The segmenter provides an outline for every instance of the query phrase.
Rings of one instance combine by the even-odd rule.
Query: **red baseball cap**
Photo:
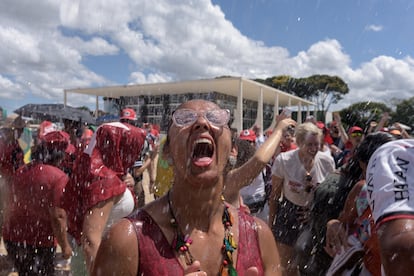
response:
[[[41,137],[41,141],[45,144],[47,149],[51,150],[55,149],[58,150],[65,151],[69,143],[70,139],[70,137],[68,133],[64,131],[52,131],[48,133],[47,133]]]
[[[242,131],[241,132],[239,137],[241,140],[245,140],[249,141],[254,142],[256,141],[256,135],[254,131],[250,129],[246,129]]]
[[[135,120],[133,121],[137,120],[136,113],[132,108],[126,108],[122,110],[121,113],[120,119]]]
[[[356,132],[361,132],[362,134],[363,130],[363,129],[357,126],[353,126],[349,129],[348,133],[350,134]]]
[[[82,140],[84,140],[91,139],[94,133],[91,129],[85,129],[82,134],[81,139]]]
[[[325,124],[321,121],[317,121],[316,124],[316,126],[320,129],[324,130],[325,128]]]
[[[43,139],[43,137],[47,134],[51,132],[57,131],[58,130],[57,125],[49,121],[46,120],[42,122],[41,123],[39,126],[38,137],[39,139]]]

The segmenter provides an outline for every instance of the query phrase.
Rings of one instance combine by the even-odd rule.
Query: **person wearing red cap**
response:
[[[116,221],[132,212],[134,205],[133,196],[128,188],[126,177],[133,178],[127,171],[139,157],[145,138],[145,131],[126,122],[104,123],[99,126],[85,151],[75,162],[73,172],[63,198],[63,205],[68,213],[68,231],[76,240],[77,244],[82,246],[88,272],[91,272],[96,253],[99,247],[103,233]],[[127,117],[132,118],[131,113]]]
[[[348,163],[353,154],[353,152],[358,146],[362,141],[364,138],[364,132],[362,128],[358,126],[353,126],[349,128],[348,133],[348,140],[345,144],[345,146],[344,150],[338,160],[337,164],[338,168]]]
[[[122,109],[120,117],[120,121],[123,122],[125,122],[133,125],[137,120],[137,118],[135,110],[131,108],[124,108],[126,109]]]
[[[253,145],[256,146],[256,134],[253,130],[249,129],[244,129],[246,130],[242,130],[239,136],[240,139],[248,141]]]
[[[71,258],[72,250],[66,235],[66,212],[60,206],[62,194],[68,181],[66,174],[57,167],[64,156],[64,151],[69,142],[69,135],[62,131],[53,131],[41,137],[40,144],[34,146],[32,153],[32,161],[18,169],[11,179],[10,184],[10,204],[3,229],[3,235],[9,258],[13,261],[19,275],[54,275],[54,262],[57,242],[62,249],[62,254],[65,259]]]

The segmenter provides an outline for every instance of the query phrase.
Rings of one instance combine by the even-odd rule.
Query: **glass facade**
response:
[[[127,107],[133,108],[137,113],[138,119],[140,124],[148,122],[148,123],[155,124],[160,126],[161,131],[165,131],[167,129],[169,120],[172,113],[181,103],[194,99],[205,99],[216,103],[222,108],[230,110],[232,122],[234,115],[234,111],[237,107],[237,97],[232,96],[216,92],[200,93],[189,93],[191,92],[183,94],[167,94],[150,96],[152,95],[144,95],[129,97],[123,97],[120,99],[104,98],[104,107],[112,107],[109,110],[105,109],[105,112],[114,114],[114,105],[120,108],[116,110],[117,114],[122,108]],[[243,102],[243,129],[252,127],[257,117],[257,112],[258,102],[244,99]],[[270,126],[273,119],[273,105],[263,104],[263,123],[264,129]]]

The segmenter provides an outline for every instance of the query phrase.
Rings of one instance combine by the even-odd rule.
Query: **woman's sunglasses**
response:
[[[175,125],[179,127],[185,127],[190,126],[196,122],[199,116],[203,116],[210,124],[216,127],[221,127],[225,125],[229,122],[230,116],[230,111],[226,109],[218,109],[210,110],[203,112],[198,112],[194,110],[190,109],[177,109],[172,115],[172,119]]]
[[[311,182],[313,178],[312,177],[308,172],[305,176],[305,181],[308,182],[306,186],[305,185],[305,190],[307,193],[311,192],[312,188],[312,186]]]
[[[351,137],[360,137],[364,134],[363,133],[359,132],[353,132],[352,134],[351,132]]]

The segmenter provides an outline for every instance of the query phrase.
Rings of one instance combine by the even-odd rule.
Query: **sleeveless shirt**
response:
[[[128,218],[134,226],[139,244],[139,262],[138,275],[184,275],[184,271],[176,256],[175,251],[169,243],[161,230],[157,224],[145,210],[138,210],[128,217]],[[237,262],[236,269],[239,276],[243,276],[245,271],[249,268],[255,266],[258,270],[260,275],[264,275],[263,266],[258,238],[257,225],[252,216],[239,211],[238,213],[239,231],[239,238],[237,250]]]

